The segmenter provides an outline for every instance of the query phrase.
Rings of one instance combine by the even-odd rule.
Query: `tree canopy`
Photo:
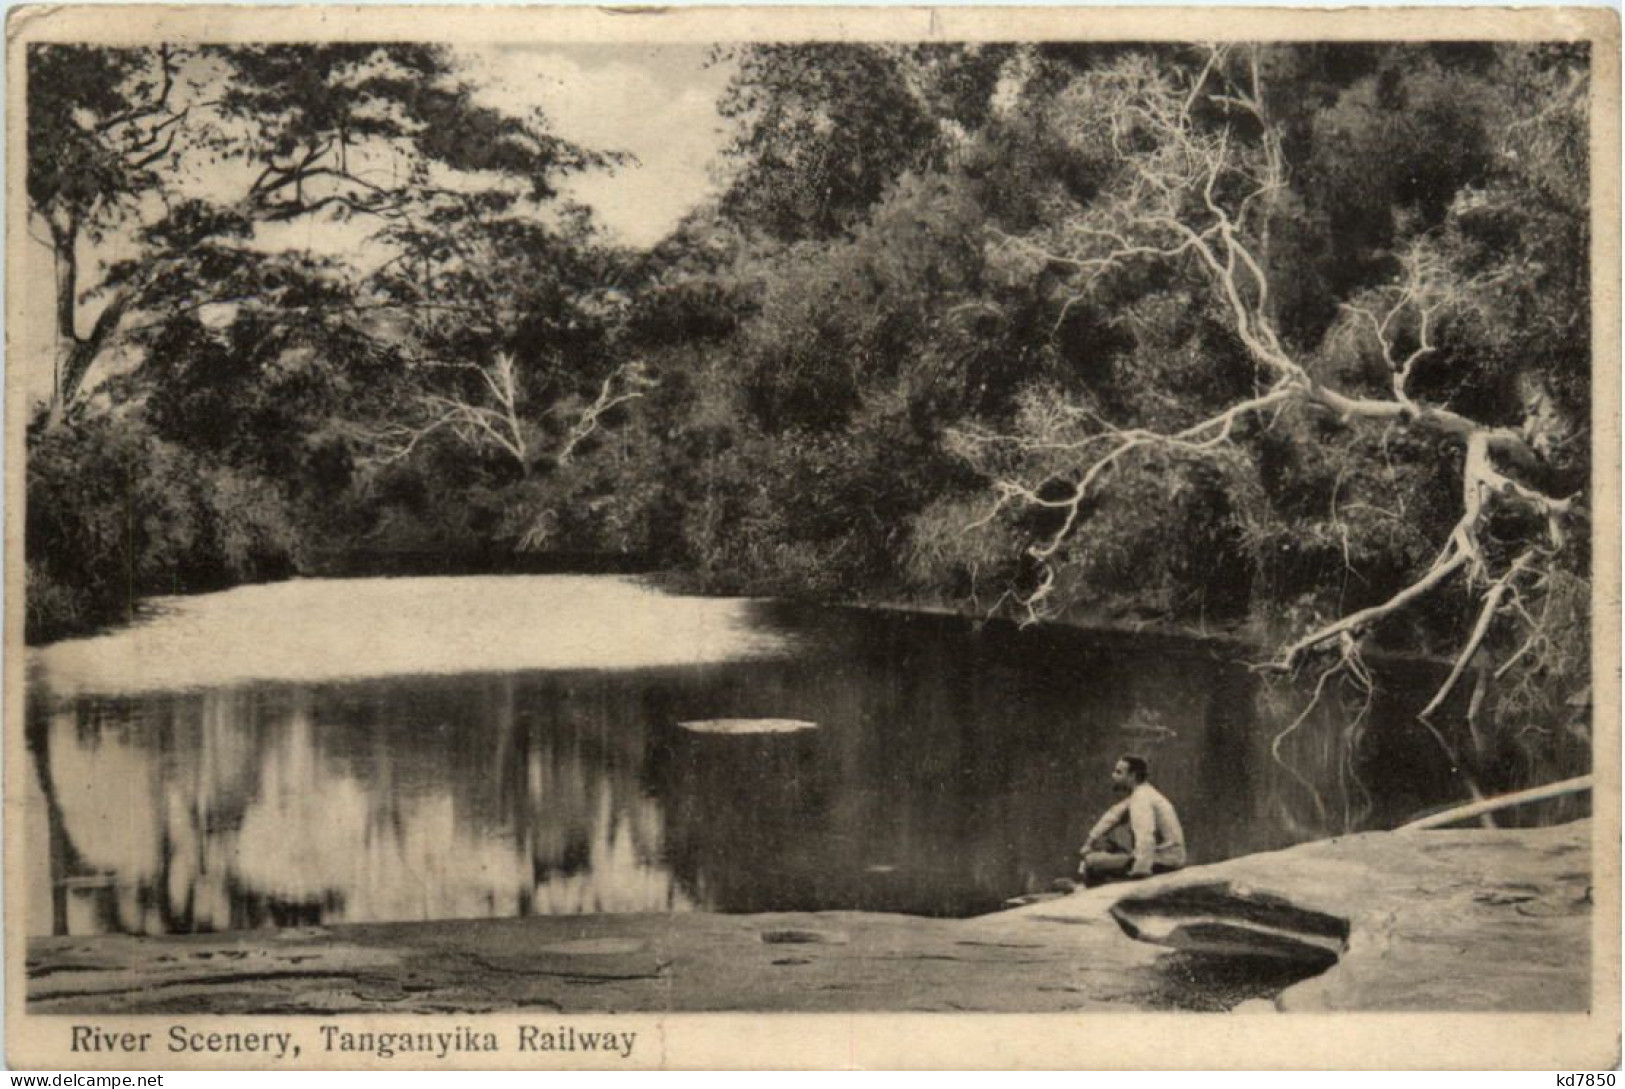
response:
[[[355,217],[436,224],[445,232],[459,218],[551,202],[560,176],[608,165],[614,157],[582,149],[550,133],[542,116],[512,117],[479,104],[445,47],[419,45],[350,43],[333,45],[113,48],[40,45],[29,50],[28,179],[30,214],[47,224],[56,261],[59,362],[54,397],[60,411],[81,399],[86,372],[114,348],[132,313],[157,321],[213,305],[244,303],[266,312],[277,307],[307,271],[284,254],[269,253],[257,234],[265,226],[303,218],[341,224]],[[117,235],[123,257],[109,263],[99,283],[86,282],[87,246]],[[88,331],[80,312],[88,304],[97,311]]]

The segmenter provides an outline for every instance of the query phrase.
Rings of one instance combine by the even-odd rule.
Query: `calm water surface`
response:
[[[161,602],[155,619],[111,635],[38,648],[30,660],[29,928],[35,933],[184,932],[304,924],[570,913],[869,909],[939,915],[974,914],[1071,871],[1075,848],[1109,798],[1107,772],[1122,750],[1147,752],[1159,785],[1180,807],[1195,861],[1211,861],[1363,826],[1382,826],[1452,795],[1444,769],[1405,741],[1407,693],[1381,693],[1364,722],[1359,768],[1349,769],[1328,739],[1344,711],[1325,707],[1272,758],[1269,741],[1299,709],[1301,694],[1266,687],[1241,664],[1205,649],[927,616],[674,596],[609,576],[304,581]],[[797,718],[819,723],[817,731],[759,736],[693,735],[679,722],[726,717]]]

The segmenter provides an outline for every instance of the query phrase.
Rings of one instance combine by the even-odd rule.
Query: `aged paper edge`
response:
[[[1593,527],[1595,738],[1593,1001],[1590,1014],[1548,1014],[1086,1015],[841,1013],[837,1014],[545,1014],[547,1022],[589,1024],[639,1033],[640,1049],[626,1063],[525,1061],[513,1052],[413,1062],[410,1057],[349,1063],[311,1048],[298,1060],[258,1068],[454,1069],[605,1068],[640,1069],[967,1069],[1605,1069],[1620,1064],[1620,548],[1619,15],[1606,8],[1491,9],[937,8],[643,8],[67,6],[14,7],[8,17],[7,283],[19,284],[26,223],[23,49],[36,42],[408,40],[674,43],[755,40],[1588,40],[1593,44],[1592,129],[1594,523]],[[69,1053],[70,1017],[25,1012],[21,784],[27,765],[23,734],[23,533],[25,404],[21,366],[7,365],[5,634],[6,828],[6,1059],[10,1068],[117,1069],[251,1069],[254,1063],[152,1055],[142,1062]],[[184,1016],[96,1017],[106,1030],[157,1030],[181,1021],[200,1028],[291,1029],[308,1041],[331,1018]],[[343,1017],[345,1028],[393,1031],[470,1026],[507,1040],[536,1017],[506,1014],[435,1017]],[[18,294],[8,289],[8,317]]]

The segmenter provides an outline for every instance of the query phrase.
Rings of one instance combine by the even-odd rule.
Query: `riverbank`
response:
[[[28,1009],[38,1013],[474,1013],[529,1009],[560,1011],[853,1011],[1280,1010],[1585,1011],[1591,998],[1592,916],[1591,821],[1546,828],[1360,834],[1232,860],[1126,886],[1110,886],[976,918],[952,920],[865,913],[599,915],[325,927],[186,937],[41,937],[28,942]],[[1199,956],[1131,940],[1110,915],[1123,898],[1177,898],[1194,886],[1211,886],[1221,898],[1276,897],[1297,908],[1348,920],[1349,938],[1336,964],[1320,973],[1283,962]]]

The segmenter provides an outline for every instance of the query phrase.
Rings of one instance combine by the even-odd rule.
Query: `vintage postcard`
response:
[[[1619,1060],[1619,15],[1606,9],[1313,11],[1114,8],[260,8],[16,7],[8,20],[5,782],[6,1062],[27,1069],[1279,1068],[1613,1069]]]

